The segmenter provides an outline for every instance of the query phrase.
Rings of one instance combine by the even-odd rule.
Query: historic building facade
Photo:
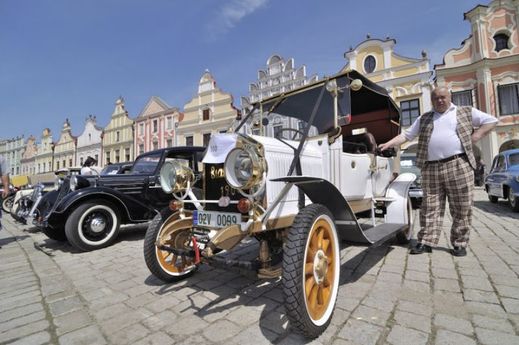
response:
[[[37,173],[36,166],[36,161],[35,161],[37,153],[37,149],[36,138],[31,135],[27,140],[22,154],[21,161],[21,175],[33,175]]]
[[[103,132],[102,142],[103,152],[103,162],[97,163],[102,167],[108,163],[127,162],[134,160],[134,152],[133,148],[134,144],[134,121],[130,119],[124,105],[124,99],[120,97],[116,100],[114,109],[109,123],[105,128]]]
[[[444,56],[443,63],[435,66],[437,83],[448,87],[452,91],[453,101],[466,105],[471,105],[497,117],[499,121],[496,131],[485,138],[478,144],[482,152],[482,158],[486,165],[490,165],[493,157],[501,150],[519,147],[519,33],[518,29],[519,13],[519,1],[513,0],[494,0],[487,6],[479,5],[464,14],[464,19],[469,21],[471,30],[468,38],[463,41],[460,48],[449,50]]]
[[[52,136],[50,128],[45,128],[42,133],[41,140],[37,147],[37,153],[35,156],[35,164],[36,174],[50,172],[54,171],[53,164],[53,157],[54,145]]]
[[[184,106],[184,118],[179,123],[177,130],[177,139],[176,146],[207,146],[212,133],[225,132],[237,118],[239,111],[233,106],[233,96],[217,87],[216,82],[210,72],[206,70],[199,82],[197,95]]]
[[[88,156],[95,158],[98,163],[97,165],[102,165],[102,135],[103,129],[97,126],[97,120],[95,116],[89,115],[86,119],[85,123],[85,127],[81,135],[77,136],[77,141],[76,166],[82,166],[84,162]]]
[[[0,141],[0,155],[4,157],[7,161],[11,169],[11,174],[12,176],[21,174],[21,159],[23,150],[25,144],[23,136],[18,136],[16,137]]]
[[[60,136],[58,140],[54,146],[54,152],[53,157],[55,170],[72,167],[76,166],[76,157],[77,139],[74,135],[73,137],[70,123],[68,119],[66,119],[63,125]]]
[[[177,108],[170,106],[158,97],[152,96],[142,111],[135,120],[135,144],[134,148],[136,155],[153,150],[166,147],[176,146],[176,128],[178,123],[181,119],[182,115]]]
[[[401,107],[401,126],[405,128],[411,125],[414,120],[423,113],[432,109],[430,97],[433,86],[433,72],[430,67],[430,62],[425,52],[421,52],[421,57],[417,58],[405,57],[395,52],[396,40],[391,38],[381,39],[374,39],[368,36],[366,40],[343,54],[348,61],[343,70],[350,68],[356,70],[386,89],[395,102]],[[415,144],[409,143],[404,148]]]
[[[266,69],[258,71],[258,80],[249,85],[249,96],[241,98],[241,105],[245,113],[252,103],[286,92],[318,80],[317,75],[307,78],[305,65],[296,69],[293,57],[287,60],[278,55],[271,55],[266,62]],[[268,124],[264,129],[259,118],[259,114],[256,114],[252,122],[251,131],[256,134],[261,134],[273,137],[283,128],[291,128],[301,130],[304,125],[302,121],[277,114],[270,114],[268,120]]]

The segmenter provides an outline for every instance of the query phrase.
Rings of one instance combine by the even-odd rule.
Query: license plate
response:
[[[236,224],[241,223],[242,219],[242,215],[239,213],[226,213],[214,211],[195,211],[193,214],[193,224],[197,225],[221,228],[229,226]]]

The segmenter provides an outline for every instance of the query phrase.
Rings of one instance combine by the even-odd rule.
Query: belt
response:
[[[451,161],[455,159],[460,158],[466,157],[466,155],[465,153],[461,153],[442,159],[438,160],[426,161],[426,163],[431,164],[439,163],[443,163]]]

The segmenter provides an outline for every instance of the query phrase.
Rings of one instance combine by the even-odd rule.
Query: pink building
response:
[[[175,107],[170,106],[158,97],[152,96],[142,111],[135,120],[135,151],[137,155],[160,148],[176,146],[176,131],[177,123],[182,120],[183,114]]]
[[[500,151],[512,148],[519,148],[519,32],[518,28],[519,14],[519,1],[513,0],[495,0],[486,5],[479,5],[464,14],[464,19],[470,22],[470,36],[462,42],[462,47],[449,50],[444,56],[443,64],[435,66],[437,83],[448,87],[452,92],[453,103],[460,105],[471,105],[499,118],[499,123],[496,131],[478,143],[485,165],[490,166],[492,158]]]

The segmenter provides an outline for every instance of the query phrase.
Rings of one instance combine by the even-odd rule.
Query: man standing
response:
[[[474,171],[477,167],[473,152],[472,145],[489,133],[497,124],[497,118],[471,107],[458,107],[451,103],[451,95],[447,87],[438,87],[431,93],[431,99],[434,110],[423,114],[405,131],[384,144],[378,145],[381,150],[396,147],[418,136],[417,158],[416,162],[422,173],[422,186],[424,194],[420,214],[420,222],[421,228],[417,235],[417,245],[410,250],[410,254],[420,254],[426,252],[432,252],[432,247],[436,246],[440,237],[446,198],[449,202],[452,221],[450,239],[452,246],[451,253],[455,256],[465,256],[469,238],[469,231],[471,226],[472,206],[474,182]]]
[[[0,174],[1,180],[3,187],[2,195],[0,199],[0,203],[2,202],[3,198],[6,198],[9,194],[9,168],[8,163],[3,156],[0,156]],[[2,210],[0,206],[0,231],[2,228],[1,220],[2,214]]]

